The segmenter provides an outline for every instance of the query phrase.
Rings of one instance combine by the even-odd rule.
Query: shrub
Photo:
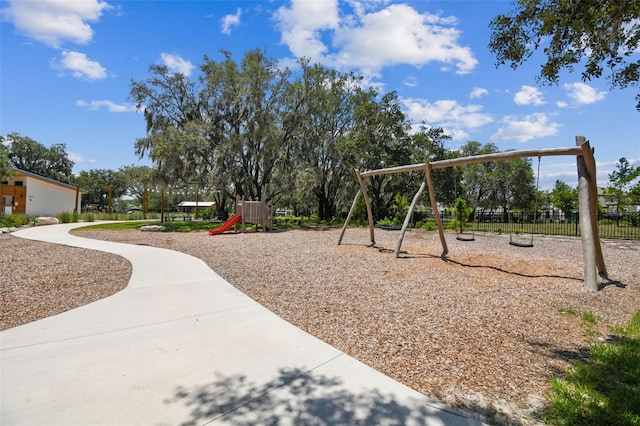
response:
[[[61,212],[56,216],[60,222],[61,223],[70,223],[72,220],[72,214],[68,212]]]
[[[434,221],[428,221],[426,222],[420,226],[420,228],[429,231],[433,231],[437,229],[437,223]]]
[[[22,214],[16,214],[6,215],[2,214],[0,217],[0,225],[3,227],[19,227],[30,223],[34,221],[33,217]]]
[[[458,197],[455,201],[454,211],[455,215],[455,220],[452,222],[455,222],[453,229],[458,229],[459,232],[463,232],[466,225],[466,221],[473,210],[472,208],[468,206],[466,200],[460,197]]]
[[[378,220],[378,225],[385,226],[396,226],[399,224],[394,220],[390,219],[386,217],[385,218],[379,221]]]
[[[214,209],[208,208],[206,209],[200,210],[198,213],[200,217],[201,217],[205,220],[209,220],[216,217],[216,210]]]

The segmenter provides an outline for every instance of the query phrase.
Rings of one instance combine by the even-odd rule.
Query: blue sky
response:
[[[301,56],[344,71],[355,70],[383,92],[397,91],[406,114],[416,125],[425,120],[429,126],[442,127],[453,138],[448,147],[454,150],[470,140],[495,143],[500,150],[574,146],[576,134],[587,137],[595,149],[599,186],[604,186],[619,157],[626,157],[632,164],[640,165],[640,114],[635,109],[635,89],[609,91],[608,81],[581,82],[579,73],[564,73],[558,86],[537,86],[535,77],[542,61],[538,54],[515,71],[507,66],[497,68],[488,46],[490,19],[511,9],[510,1],[275,0],[271,1],[109,1],[13,0],[0,2],[0,135],[18,132],[47,146],[63,142],[75,164],[74,171],[93,169],[118,169],[123,166],[149,164],[134,155],[134,140],[146,136],[143,116],[128,99],[130,81],[146,79],[150,64],[162,64],[197,79],[204,54],[221,61],[220,49],[229,50],[238,61],[248,49],[261,48],[284,64],[292,64]],[[575,186],[577,182],[575,160],[571,157],[547,157],[542,159],[540,187],[549,190],[557,178]]]

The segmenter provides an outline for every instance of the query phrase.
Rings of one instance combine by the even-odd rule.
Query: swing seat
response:
[[[456,239],[460,241],[475,241],[475,237],[474,232],[468,233],[462,232],[457,234]]]
[[[375,228],[382,229],[388,231],[398,231],[402,229],[402,226],[396,225],[389,225],[375,224]]]
[[[516,234],[512,233],[510,233],[510,239],[509,244],[518,247],[532,247],[534,246],[533,241],[533,234],[530,234],[530,237],[528,238],[524,236],[516,236]]]

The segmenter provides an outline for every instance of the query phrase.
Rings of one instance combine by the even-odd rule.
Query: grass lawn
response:
[[[614,330],[615,336],[611,341],[595,344],[590,348],[588,360],[582,362],[578,362],[560,378],[554,378],[549,395],[550,405],[544,419],[547,424],[568,425],[640,425],[640,309],[626,327]]]

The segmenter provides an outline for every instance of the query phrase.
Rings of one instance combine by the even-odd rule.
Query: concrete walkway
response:
[[[16,232],[14,236],[115,253],[128,259],[134,268],[127,289],[112,296],[82,307],[0,333],[0,425],[176,425],[180,424],[253,425],[474,425],[479,423],[389,378],[284,321],[227,283],[199,259],[171,250],[79,238],[68,233],[77,223],[30,228]]]

